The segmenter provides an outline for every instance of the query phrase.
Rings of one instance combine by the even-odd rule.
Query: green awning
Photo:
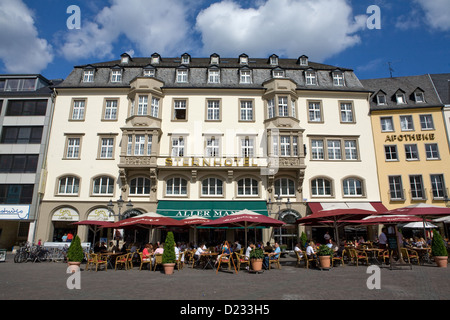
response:
[[[158,202],[157,213],[176,219],[181,219],[195,215],[207,218],[213,220],[233,213],[241,210],[246,209],[268,216],[267,205],[265,201],[210,201],[206,200],[202,201],[192,200],[193,201],[171,200],[162,200]]]

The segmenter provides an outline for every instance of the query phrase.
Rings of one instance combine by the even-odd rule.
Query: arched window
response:
[[[356,178],[348,178],[344,180],[343,179],[343,184],[344,196],[363,196],[364,194],[363,186],[363,182],[360,180]]]
[[[67,176],[59,179],[58,194],[78,194],[79,190],[79,185],[80,181],[79,178],[72,176]]]
[[[295,183],[293,180],[286,178],[280,178],[275,181],[275,193],[276,195],[285,196],[295,196]]]
[[[258,186],[258,181],[254,179],[249,178],[245,178],[238,181],[238,195],[243,196],[241,195],[248,196],[257,196],[259,192],[258,191],[259,187]]]
[[[202,195],[213,196],[223,195],[223,181],[217,178],[207,178],[202,181]]]
[[[151,182],[150,184],[150,179],[143,177],[139,177],[131,180],[130,185],[130,195],[149,195],[150,193],[150,188]]]
[[[311,192],[313,196],[331,196],[332,194],[331,181],[323,178],[318,178],[311,181]]]
[[[105,194],[109,195],[112,195],[114,190],[114,179],[110,177],[104,176],[96,178],[93,182],[93,194],[98,195]]]
[[[166,190],[166,194],[169,195],[187,195],[187,180],[186,180],[182,178],[172,178],[168,180],[167,181]]]

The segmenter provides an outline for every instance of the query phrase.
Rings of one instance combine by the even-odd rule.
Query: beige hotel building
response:
[[[312,62],[305,55],[295,59],[281,59],[277,55],[255,59],[244,54],[234,58],[224,58],[214,54],[207,58],[194,58],[187,54],[174,58],[165,58],[156,53],[147,58],[133,58],[124,53],[120,60],[76,66],[67,79],[55,88],[56,97],[54,119],[49,145],[45,191],[41,205],[37,236],[48,241],[60,241],[63,234],[70,231],[79,233],[83,241],[91,241],[92,235],[85,226],[74,227],[71,222],[103,219],[113,221],[119,219],[118,198],[124,199],[124,204],[120,211],[121,219],[149,212],[155,212],[178,219],[197,214],[212,219],[243,209],[252,210],[287,222],[284,228],[255,230],[250,236],[258,241],[278,241],[292,247],[303,228],[295,224],[296,219],[323,208],[336,207],[359,207],[375,211],[381,207],[369,110],[369,94],[351,70]],[[199,229],[199,241],[231,241],[245,238],[241,230]],[[178,241],[193,241],[193,230],[180,230],[176,235]],[[322,231],[306,228],[309,237],[320,237]],[[114,216],[110,216],[107,205],[111,199],[115,205]],[[164,230],[158,230],[153,241],[164,240]],[[138,239],[148,239],[145,230],[139,230]]]

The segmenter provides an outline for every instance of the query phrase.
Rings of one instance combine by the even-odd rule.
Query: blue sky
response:
[[[242,1],[170,0],[0,0],[0,73],[40,73],[49,79],[64,78],[72,71],[72,66],[118,59],[121,53],[128,52],[134,57],[146,57],[157,51],[164,57],[175,57],[187,52],[194,57],[206,57],[215,52],[224,57],[235,57],[246,52],[250,57],[263,58],[274,53],[284,58],[297,58],[305,53],[312,61],[354,69],[359,79],[389,77],[389,61],[393,69],[393,76],[404,76],[431,73],[450,73],[450,0],[246,0]],[[66,12],[70,4],[80,7],[81,29],[68,29],[67,20],[72,16]],[[369,29],[366,22],[373,14],[366,9],[375,4],[380,10],[380,29]]]

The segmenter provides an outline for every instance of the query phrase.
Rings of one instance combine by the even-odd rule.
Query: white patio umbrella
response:
[[[418,229],[424,228],[424,227],[428,229],[437,228],[437,226],[431,223],[427,222],[425,222],[425,227],[423,222],[411,222],[404,225],[403,224],[403,228]]]

